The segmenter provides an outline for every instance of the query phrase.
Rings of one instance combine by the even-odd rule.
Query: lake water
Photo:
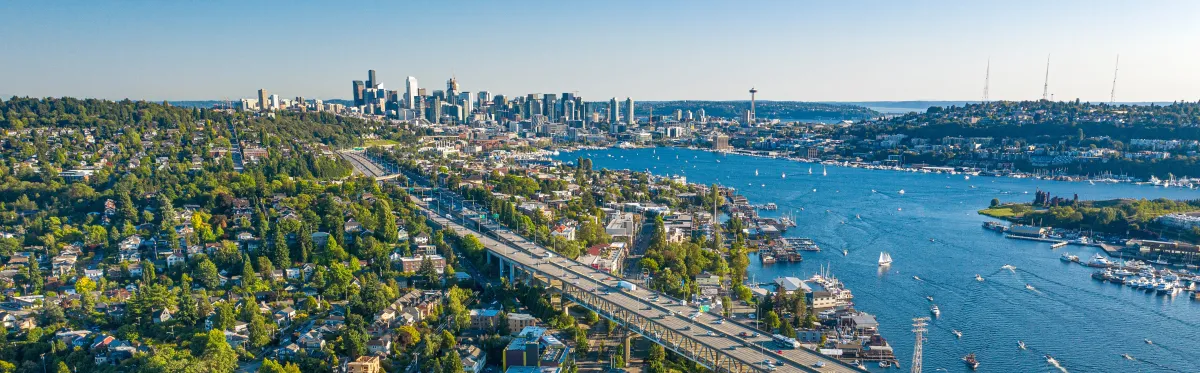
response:
[[[776,202],[780,210],[763,216],[792,215],[800,225],[786,232],[788,237],[812,237],[825,251],[804,254],[804,262],[763,266],[752,255],[749,273],[762,283],[784,275],[808,278],[824,264],[853,291],[857,308],[877,315],[883,336],[890,341],[907,372],[914,342],[910,319],[930,315],[928,296],[933,296],[943,315],[931,322],[924,347],[924,371],[969,371],[959,359],[974,351],[981,363],[980,371],[1031,372],[1060,372],[1059,368],[1047,364],[1043,356],[1049,354],[1059,360],[1063,370],[1075,372],[1144,371],[1200,372],[1200,352],[1195,341],[1200,339],[1200,304],[1186,296],[1164,297],[1090,279],[1091,269],[1058,260],[1064,250],[1086,259],[1099,249],[1072,246],[1052,250],[1047,243],[1008,239],[980,227],[987,218],[975,213],[994,197],[1006,202],[1031,202],[1035,188],[1068,197],[1077,192],[1082,200],[1128,197],[1191,199],[1200,197],[1196,191],[1121,184],[1095,185],[1037,180],[929,174],[828,167],[828,176],[822,176],[822,165],[683,149],[662,148],[593,150],[563,153],[557,159],[571,162],[581,156],[593,159],[594,168],[648,170],[657,175],[686,175],[688,182],[716,183],[737,188],[753,203]],[[880,273],[876,262],[881,251],[888,251],[895,260],[888,272]],[[1017,340],[1026,342],[1028,350],[1018,350]],[[1001,270],[1006,263],[1016,266],[1016,271]],[[976,273],[986,277],[984,283],[973,280]],[[960,340],[951,333],[955,328],[964,334]],[[1124,360],[1122,353],[1131,354],[1136,360]]]

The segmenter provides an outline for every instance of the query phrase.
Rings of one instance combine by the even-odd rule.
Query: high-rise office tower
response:
[[[258,98],[259,106],[260,110],[269,110],[268,93],[266,89],[259,89],[258,92]]]
[[[487,106],[491,103],[492,99],[491,95],[489,91],[479,91],[477,94],[478,103],[480,107]]]
[[[270,105],[269,109],[271,110],[275,110],[279,108],[280,106],[280,100],[278,95],[276,94],[272,94],[274,95],[270,95],[269,99],[270,101]]]
[[[547,116],[550,121],[554,122],[558,120],[560,113],[557,104],[557,96],[554,94],[544,94],[542,100],[542,110],[543,114]]]
[[[416,99],[418,91],[418,82],[416,78],[409,75],[406,79],[406,83],[405,104],[407,108],[412,109],[416,108]]]
[[[609,109],[608,118],[607,118],[610,124],[617,124],[619,119],[619,104],[616,98],[614,96],[610,101],[610,105]]]
[[[458,102],[463,111],[462,115],[463,116],[459,119],[468,117],[473,113],[474,107],[473,92],[460,92],[458,95]]]
[[[447,81],[447,88],[446,93],[447,101],[451,104],[457,104],[458,94],[459,90],[459,86],[456,80],[457,79],[453,77]]]
[[[627,97],[625,104],[627,107],[627,116],[625,120],[628,125],[632,126],[635,122],[635,118],[634,105],[633,101],[631,97]]]
[[[368,70],[368,78],[366,84],[367,88],[378,88],[379,83],[376,79],[376,74],[375,70],[371,69],[373,70]]]
[[[353,100],[354,106],[360,106],[364,105],[365,101],[365,86],[363,81],[359,80],[352,81],[353,96]]]

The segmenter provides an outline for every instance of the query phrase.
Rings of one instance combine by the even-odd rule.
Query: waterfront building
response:
[[[627,113],[625,120],[627,124],[631,127],[635,124],[635,114],[634,103],[631,97],[627,97],[625,102]]]

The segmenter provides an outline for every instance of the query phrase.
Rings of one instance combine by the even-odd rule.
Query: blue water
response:
[[[752,256],[749,272],[763,283],[780,276],[809,277],[825,264],[853,291],[857,308],[877,315],[883,333],[908,371],[913,345],[911,318],[930,316],[928,296],[933,296],[943,315],[931,322],[924,347],[924,371],[967,371],[960,358],[974,351],[981,362],[980,371],[1060,372],[1045,362],[1044,354],[1053,355],[1067,372],[1126,371],[1196,372],[1200,363],[1195,341],[1200,337],[1200,304],[1185,296],[1161,297],[1090,279],[1090,269],[1058,260],[1064,250],[1088,258],[1098,249],[1070,246],[1054,250],[1044,243],[1008,239],[980,227],[987,218],[975,213],[994,197],[1006,202],[1030,202],[1037,187],[1063,197],[1078,193],[1081,199],[1158,198],[1192,199],[1200,197],[1196,191],[1121,184],[1095,185],[1037,180],[910,173],[828,166],[828,176],[821,176],[822,165],[682,149],[662,148],[566,152],[557,158],[569,162],[581,156],[591,158],[595,168],[647,170],[660,175],[684,175],[689,182],[716,183],[737,188],[754,203],[776,202],[781,209],[768,215],[791,214],[800,224],[786,233],[789,237],[813,237],[825,251],[805,254],[804,262],[763,266]],[[877,260],[881,250],[890,252],[895,262],[888,273],[878,272]],[[1014,272],[999,269],[1007,263],[1018,267]],[[950,332],[953,328],[965,334],[960,341]],[[1018,350],[1017,340],[1025,341],[1029,350]],[[1137,358],[1131,361],[1120,357],[1123,352]],[[985,277],[985,282],[974,281],[975,273]],[[1026,290],[1027,282],[1038,290]]]

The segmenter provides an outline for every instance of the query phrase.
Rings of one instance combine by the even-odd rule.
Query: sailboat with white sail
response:
[[[878,262],[879,266],[888,266],[892,263],[892,259],[889,253],[885,252],[881,252]]]
[[[813,174],[812,168],[810,167],[809,167],[808,172],[808,174],[811,174],[809,175]]]
[[[823,164],[823,169],[822,174],[823,176],[827,176],[827,171],[824,165]]]

